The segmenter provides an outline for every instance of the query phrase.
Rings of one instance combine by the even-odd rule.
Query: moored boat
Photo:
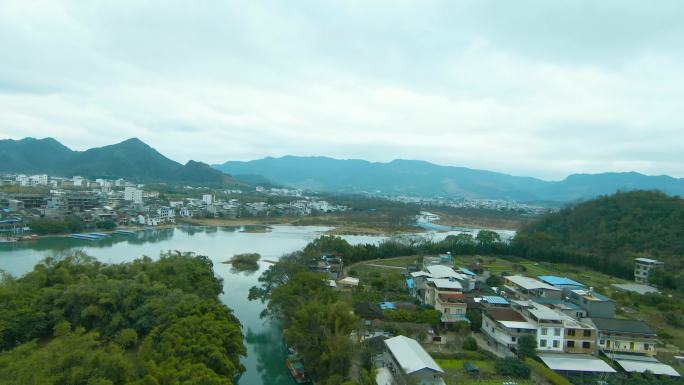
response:
[[[298,384],[302,384],[311,383],[311,381],[306,373],[304,366],[300,358],[295,354],[289,354],[286,360],[286,365],[291,374],[293,378]]]

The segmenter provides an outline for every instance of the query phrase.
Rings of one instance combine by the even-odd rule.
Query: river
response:
[[[33,269],[34,265],[46,256],[66,254],[77,250],[81,250],[103,262],[110,263],[128,262],[145,255],[155,259],[163,252],[170,250],[189,251],[208,256],[213,261],[215,273],[224,279],[224,290],[220,298],[223,303],[232,308],[242,324],[248,355],[241,361],[247,370],[238,381],[242,385],[295,385],[284,365],[285,356],[278,325],[258,317],[265,306],[257,301],[247,301],[248,289],[257,284],[257,278],[270,264],[262,261],[258,271],[251,273],[233,272],[230,265],[221,263],[231,258],[234,254],[255,252],[261,254],[263,260],[276,260],[283,254],[302,249],[309,242],[328,231],[330,227],[273,225],[270,232],[251,232],[242,227],[179,226],[175,228],[141,231],[133,235],[117,235],[96,241],[80,240],[63,237],[44,237],[31,242],[0,243],[0,268],[17,277]],[[427,232],[422,234],[437,240],[451,234],[466,232],[476,234],[477,230],[454,228],[443,228],[439,225],[425,224]],[[376,243],[387,238],[382,236],[343,236],[351,244],[365,243]],[[508,232],[502,231],[502,237],[509,237]]]
[[[110,263],[128,262],[145,255],[156,259],[162,252],[170,250],[189,251],[210,257],[214,264],[214,272],[224,280],[224,291],[219,299],[233,310],[242,323],[248,355],[241,361],[247,370],[238,381],[242,385],[295,385],[284,365],[284,352],[280,337],[280,330],[276,324],[258,317],[265,306],[257,301],[247,301],[248,289],[257,284],[257,278],[270,264],[260,261],[260,269],[250,274],[234,272],[229,264],[220,263],[239,253],[257,252],[266,260],[276,260],[283,254],[301,249],[312,240],[329,230],[329,227],[304,226],[283,226],[273,225],[270,232],[251,232],[239,227],[212,227],[190,226],[139,232],[135,235],[117,235],[97,241],[80,240],[63,237],[43,237],[36,241],[11,243],[0,243],[0,268],[15,276],[19,276],[33,269],[34,265],[46,256],[66,254],[75,250],[81,250],[103,262]],[[352,243],[365,243],[378,242],[385,238],[376,236],[347,236],[347,240]]]

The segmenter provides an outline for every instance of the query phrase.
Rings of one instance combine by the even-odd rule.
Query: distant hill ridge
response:
[[[73,151],[52,138],[37,139],[33,138],[26,138],[19,140],[0,140],[0,172],[28,173],[26,174],[43,173],[59,176],[74,176],[124,178],[145,181],[166,182],[211,185],[223,185],[233,181],[229,176],[200,162],[190,161],[183,165],[168,158],[137,138],[132,138],[116,144],[89,149],[85,151]]]
[[[537,178],[515,176],[497,172],[450,166],[443,166],[416,160],[396,160],[386,163],[378,163],[361,160],[342,160],[325,157],[307,157],[285,156],[278,158],[269,157],[245,162],[231,161],[211,166],[232,175],[260,175],[276,184],[320,191],[367,192],[378,191],[391,194],[406,194],[422,196],[445,196],[469,198],[510,200],[525,202],[537,201],[568,202],[588,199],[620,191],[643,190],[659,190],[671,195],[684,196],[684,180],[667,176],[648,176],[634,172],[590,174],[574,174],[561,181],[545,181]]]

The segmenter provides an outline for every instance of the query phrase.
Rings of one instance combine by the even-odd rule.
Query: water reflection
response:
[[[246,333],[245,339],[255,352],[256,361],[256,369],[260,376],[262,384],[294,384],[289,372],[283,369],[286,357],[286,352],[282,340],[282,333],[277,325],[274,321],[269,328],[259,332],[255,332],[249,327]]]

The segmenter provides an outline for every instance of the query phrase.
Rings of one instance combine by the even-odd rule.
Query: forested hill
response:
[[[350,159],[343,160],[324,157],[306,157],[287,156],[278,158],[271,157],[245,162],[233,161],[211,166],[217,169],[240,178],[241,175],[260,175],[275,184],[327,192],[375,192],[424,196],[444,196],[481,199],[494,199],[524,201],[574,202],[620,191],[656,189],[672,195],[684,196],[684,179],[667,176],[652,176],[631,172],[588,174],[574,174],[561,181],[547,181],[531,177],[515,176],[496,172],[459,167],[439,165],[417,160],[395,160],[387,163]]]
[[[190,161],[183,165],[166,157],[150,146],[135,137],[116,144],[89,149],[85,151],[73,151],[52,138],[36,139],[30,137],[19,140],[0,140],[0,172],[35,174],[42,173],[51,175],[68,177],[77,175],[87,177],[123,178],[146,182],[146,181],[218,186],[234,183],[229,176],[200,162]]]
[[[105,265],[82,253],[59,259],[48,258],[23,277],[0,276],[0,384],[87,384],[132,385],[155,384],[162,385],[183,384],[232,385],[234,377],[244,371],[239,359],[246,354],[240,323],[230,310],[217,297],[222,291],[222,281],[214,275],[211,261],[206,257],[177,253],[162,256],[157,262],[145,257],[130,263]]]
[[[673,271],[681,269],[684,264],[684,199],[668,196],[660,192],[646,191],[634,191],[605,196],[545,216],[521,229],[513,242],[518,252],[534,258],[561,262],[582,263],[609,273],[630,277],[634,257],[645,256],[665,260]]]

